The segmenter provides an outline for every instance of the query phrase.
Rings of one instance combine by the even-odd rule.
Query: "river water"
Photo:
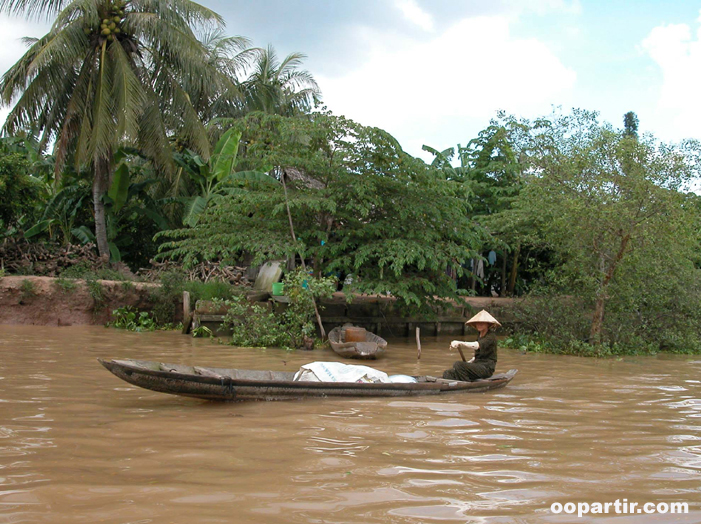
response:
[[[294,370],[310,360],[338,360],[330,350],[296,351],[239,349],[174,333],[130,333],[99,327],[64,327],[0,326],[0,523],[99,523],[120,524],[175,523],[400,523],[463,522],[486,524],[592,522],[623,524],[665,522],[689,524],[701,522],[701,357],[632,357],[617,361],[527,354],[500,349],[498,370],[520,369],[508,388],[486,393],[407,399],[328,399],[282,402],[212,403],[166,395],[136,388],[117,379],[98,364],[96,357],[131,358],[255,369]],[[446,350],[450,339],[425,338],[419,364],[413,340],[391,340],[386,357],[373,365],[390,373],[437,374],[457,357]],[[575,516],[550,512],[552,502],[611,502],[624,498],[632,502],[688,502],[687,515],[633,515]]]

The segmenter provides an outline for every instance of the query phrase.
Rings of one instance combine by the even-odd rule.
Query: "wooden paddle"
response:
[[[467,361],[460,346],[458,344],[457,348],[461,357],[463,361],[463,362],[467,362]]]

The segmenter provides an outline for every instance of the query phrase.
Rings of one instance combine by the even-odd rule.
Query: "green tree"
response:
[[[466,184],[469,189],[470,217],[489,225],[491,216],[508,208],[520,190],[522,165],[519,160],[519,155],[512,145],[512,136],[514,128],[518,128],[518,123],[511,121],[502,122],[493,121],[490,126],[480,132],[478,137],[472,140],[465,147],[458,144],[456,149],[450,148],[442,151],[426,146],[422,148],[435,156],[432,166],[442,170],[448,179]],[[503,258],[501,276],[500,290],[505,294],[506,284],[506,254],[511,244],[515,246],[515,254],[512,268],[511,291],[513,292],[521,243],[520,239],[513,235],[503,235],[507,230],[501,229],[502,237],[493,236],[485,240],[484,249],[501,248]],[[452,166],[452,161],[456,151],[460,166],[456,167]],[[492,279],[498,272],[492,271],[487,274]],[[491,291],[491,283],[485,282],[488,291]],[[476,279],[472,278],[473,287]]]
[[[610,326],[609,333],[604,333],[607,308],[612,303],[619,319],[625,311],[641,315],[642,324],[661,326],[652,320],[661,312],[654,304],[669,304],[669,293],[690,296],[684,289],[698,289],[699,271],[695,267],[699,244],[699,216],[691,197],[682,192],[685,186],[697,174],[698,148],[693,144],[678,146],[660,145],[650,138],[639,140],[625,132],[598,123],[596,113],[576,111],[571,115],[555,118],[547,130],[534,133],[529,179],[515,206],[524,216],[537,217],[543,239],[561,258],[562,264],[554,276],[558,291],[577,295],[593,308],[588,339],[594,345],[614,340],[613,334],[626,326]],[[648,285],[648,279],[666,279],[667,285]],[[685,308],[668,309],[668,317],[673,317]],[[667,318],[667,324],[674,325],[673,318]]]
[[[3,129],[10,135],[33,124],[40,131],[42,147],[54,142],[55,168],[59,174],[68,160],[91,170],[96,240],[101,257],[109,257],[104,196],[111,184],[114,169],[113,154],[121,145],[136,145],[161,168],[169,167],[171,160],[168,150],[167,133],[172,132],[184,137],[191,147],[206,157],[210,154],[207,134],[187,93],[182,86],[186,78],[188,87],[203,94],[209,86],[221,86],[221,75],[210,66],[206,49],[196,37],[195,29],[202,27],[221,27],[223,22],[220,16],[196,3],[186,0],[163,2],[144,0],[125,2],[121,0],[0,0],[0,11],[15,13],[57,15],[51,30],[40,39],[28,39],[30,46],[25,55],[4,74],[0,87],[4,105],[14,104]]]
[[[41,185],[39,181],[29,175],[29,163],[21,153],[11,153],[9,154],[0,154],[0,237],[30,222],[38,207],[41,190]]]
[[[637,139],[638,135],[638,131],[639,121],[637,116],[633,111],[627,112],[624,116],[624,135],[628,137],[635,138]]]
[[[280,61],[271,45],[266,50],[261,50],[254,59],[252,70],[247,78],[240,85],[244,98],[244,112],[261,111],[270,114],[289,116],[296,114],[309,112],[320,100],[320,91],[317,84],[312,75],[308,71],[298,69],[306,56],[301,53],[291,53]]]
[[[189,95],[201,121],[207,123],[214,123],[218,119],[224,119],[241,116],[243,103],[243,92],[239,85],[245,75],[246,71],[263,51],[258,48],[251,48],[249,39],[239,36],[227,36],[222,29],[218,28],[204,32],[200,40],[206,51],[206,58],[208,66],[220,73],[218,85],[214,86],[209,85],[203,86],[198,80],[193,84],[189,84],[189,77],[183,78],[183,87]]]
[[[483,241],[482,229],[469,219],[466,186],[446,179],[445,174],[404,153],[396,140],[382,130],[362,126],[341,117],[319,114],[290,118],[258,114],[251,114],[238,125],[242,133],[241,168],[265,170],[278,180],[285,177],[288,189],[290,211],[297,236],[297,243],[291,239],[283,189],[279,186],[249,184],[248,189],[233,194],[204,213],[196,228],[167,234],[174,240],[164,245],[164,254],[194,262],[201,259],[235,259],[243,252],[255,253],[257,261],[295,257],[299,252],[310,262],[316,274],[352,275],[353,282],[349,290],[365,293],[392,293],[404,306],[420,309],[442,297],[458,298],[459,292],[447,271],[451,267],[460,275],[464,272],[462,264],[476,255],[475,248]]]

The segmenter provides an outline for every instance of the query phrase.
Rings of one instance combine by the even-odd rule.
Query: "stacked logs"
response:
[[[240,286],[250,286],[251,284],[246,275],[247,268],[238,266],[229,266],[213,262],[206,261],[186,270],[176,262],[168,261],[159,262],[151,259],[151,267],[147,268],[142,268],[136,273],[141,277],[148,281],[157,281],[161,273],[172,271],[180,271],[184,272],[187,280],[207,282],[212,281],[221,281]]]
[[[76,245],[72,244],[61,246],[53,244],[31,243],[20,237],[6,237],[0,244],[0,267],[10,274],[28,274],[54,277],[59,275],[66,269],[78,264],[96,270],[102,265],[94,244]]]

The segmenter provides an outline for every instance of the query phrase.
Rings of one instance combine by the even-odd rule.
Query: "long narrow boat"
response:
[[[514,369],[502,374],[494,375],[488,379],[471,382],[456,381],[424,376],[417,377],[417,383],[382,383],[316,382],[293,381],[294,372],[265,371],[211,368],[135,360],[108,360],[98,359],[101,364],[116,376],[131,384],[154,391],[209,400],[231,401],[246,400],[278,400],[335,397],[395,397],[478,392],[501,388],[507,385],[518,371]]]
[[[366,331],[365,336],[365,341],[361,342],[345,342],[345,327],[337,327],[331,330],[328,334],[328,339],[333,351],[344,358],[365,359],[376,359],[382,356],[388,344],[386,340],[371,332]]]

